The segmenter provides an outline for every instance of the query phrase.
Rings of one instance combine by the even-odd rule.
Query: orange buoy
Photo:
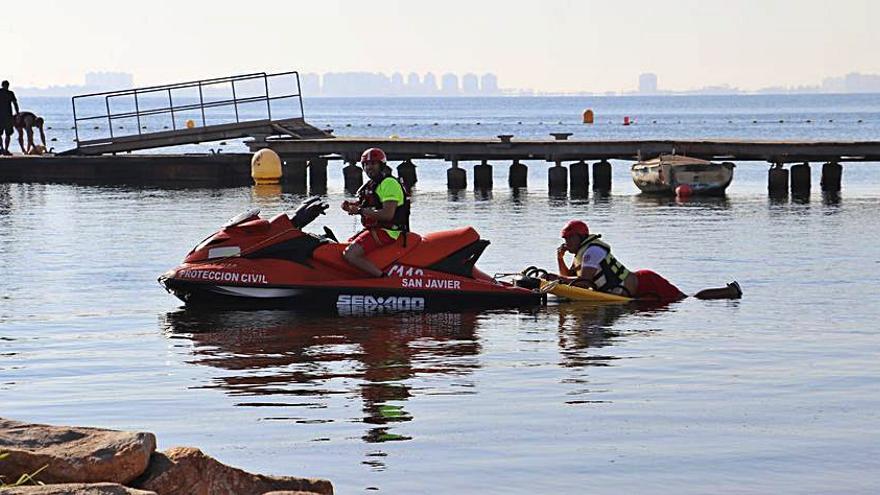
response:
[[[583,123],[586,124],[593,124],[594,122],[594,112],[590,109],[585,109],[582,116],[583,118]]]

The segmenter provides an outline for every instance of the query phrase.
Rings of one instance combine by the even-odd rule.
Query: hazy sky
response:
[[[214,1],[154,0],[147,2],[105,1],[5,1],[0,33],[2,50],[0,78],[11,79],[13,87],[82,83],[84,72],[102,70],[131,72],[141,85],[262,71],[330,72],[335,71],[416,72],[497,73],[501,86],[552,91],[635,90],[639,73],[656,72],[661,89],[686,89],[726,83],[743,89],[820,83],[822,78],[851,72],[880,73],[880,29],[871,25],[880,19],[880,0],[668,0],[579,1],[455,0],[431,1],[408,0]]]

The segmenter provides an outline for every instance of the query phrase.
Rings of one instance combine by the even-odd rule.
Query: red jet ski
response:
[[[489,243],[470,227],[432,233],[422,236],[408,231],[395,243],[370,253],[367,258],[384,271],[385,277],[374,278],[347,263],[341,254],[348,244],[338,242],[330,229],[324,227],[325,235],[306,233],[302,229],[325,211],[329,205],[317,197],[306,199],[291,217],[284,212],[269,219],[260,218],[258,210],[247,211],[230,220],[221,229],[198,244],[186,257],[181,265],[163,274],[158,280],[166,289],[190,306],[204,305],[230,307],[287,307],[314,309],[412,311],[469,307],[506,307],[539,304],[541,299],[539,291],[496,280],[475,267],[475,263]]]

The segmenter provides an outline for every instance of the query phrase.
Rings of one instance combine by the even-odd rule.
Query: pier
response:
[[[493,189],[493,166],[508,167],[508,187],[528,187],[528,167],[540,162],[548,163],[547,184],[553,193],[611,190],[611,160],[631,163],[669,153],[716,161],[768,163],[768,191],[772,194],[810,192],[810,163],[822,164],[821,190],[839,192],[844,162],[880,162],[880,141],[777,141],[708,139],[696,140],[593,140],[571,139],[571,132],[551,132],[546,139],[518,139],[513,134],[474,139],[334,137],[331,130],[314,127],[305,120],[298,72],[269,73],[264,72],[75,96],[71,100],[76,147],[55,155],[0,157],[0,182],[74,182],[118,184],[193,185],[223,187],[250,184],[250,153],[135,154],[131,152],[176,146],[243,138],[251,153],[271,148],[283,160],[282,181],[293,190],[327,190],[329,161],[343,161],[343,180],[347,190],[356,190],[365,180],[358,162],[364,148],[382,147],[404,182],[413,185],[417,182],[416,166],[446,166],[448,188]],[[475,162],[470,182],[461,163]]]
[[[365,148],[377,146],[383,149],[403,180],[411,184],[416,182],[416,166],[446,166],[449,189],[468,188],[467,171],[459,166],[464,162],[475,162],[471,184],[476,189],[492,189],[492,166],[509,166],[508,187],[527,187],[527,162],[542,161],[548,163],[548,183],[551,190],[611,190],[611,159],[630,162],[671,153],[718,161],[768,163],[768,191],[773,194],[791,191],[799,194],[810,190],[810,163],[822,164],[821,185],[823,191],[840,191],[842,167],[845,162],[880,162],[880,141],[863,142],[702,140],[618,140],[614,141],[572,140],[558,136],[545,140],[518,140],[508,136],[485,139],[409,139],[329,137],[318,139],[299,139],[288,137],[263,137],[245,142],[252,151],[268,148],[278,153],[284,162],[284,182],[295,190],[326,188],[328,181],[328,161],[344,161],[343,177],[347,189],[356,189],[363,181],[363,172],[357,161]],[[234,186],[250,184],[250,153],[164,154],[101,154],[96,156],[72,153],[51,156],[21,156],[0,158],[0,182],[64,182]],[[140,147],[152,138],[136,141]]]
[[[306,168],[310,169],[310,183],[326,183],[326,160],[341,160],[348,164],[344,170],[346,184],[358,184],[362,181],[357,163],[361,152],[366,148],[376,146],[382,148],[390,160],[402,162],[398,167],[401,178],[411,183],[416,181],[414,160],[448,161],[447,182],[450,189],[467,188],[466,172],[458,166],[462,162],[475,161],[473,183],[476,189],[492,189],[492,161],[509,164],[509,187],[527,187],[527,166],[520,162],[538,160],[549,162],[548,181],[551,190],[584,189],[591,183],[588,162],[592,161],[593,190],[611,190],[610,160],[636,161],[666,154],[678,154],[715,161],[759,161],[772,165],[768,173],[768,191],[773,194],[788,192],[790,174],[791,192],[800,193],[810,190],[809,163],[823,163],[821,186],[824,191],[839,191],[842,172],[842,163],[880,161],[880,142],[697,140],[569,140],[569,133],[554,133],[548,140],[517,140],[509,135],[501,135],[494,139],[439,139],[341,138],[315,140],[275,138],[247,143],[252,151],[268,148],[279,154],[291,170],[287,177],[305,183]],[[785,164],[797,164],[787,170]]]

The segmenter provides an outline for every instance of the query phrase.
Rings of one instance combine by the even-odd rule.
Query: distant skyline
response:
[[[589,0],[503,1],[499,0],[428,2],[396,0],[256,3],[245,8],[228,0],[178,2],[155,0],[131,11],[120,9],[120,3],[103,0],[79,2],[41,1],[38,29],[31,21],[34,6],[20,2],[6,4],[0,34],[6,41],[0,78],[11,80],[14,87],[41,87],[80,84],[83,73],[95,71],[132,73],[138,86],[258,71],[278,72],[293,69],[306,73],[356,72],[417,74],[496,74],[503,87],[554,93],[591,93],[636,91],[639,73],[656,73],[663,87],[683,91],[727,85],[751,93],[765,88],[817,85],[826,77],[840,77],[848,73],[880,74],[880,32],[873,24],[880,16],[880,2],[869,0],[701,0],[633,0],[615,3]],[[145,8],[163,15],[143,15]]]
[[[369,72],[340,72],[323,74],[310,73],[300,74],[301,88],[304,97],[379,96],[534,96],[549,95],[675,95],[698,94],[733,94],[880,93],[880,74],[849,73],[843,76],[824,78],[820,83],[786,87],[779,86],[769,87],[748,91],[725,84],[685,90],[665,87],[656,73],[643,73],[638,76],[636,90],[587,92],[583,91],[563,92],[547,92],[526,88],[506,88],[501,86],[496,76],[491,73],[479,75],[471,73],[461,75],[446,73],[439,77],[432,73],[419,74],[414,72],[405,74],[398,72],[389,75]],[[85,74],[84,84],[42,87],[15,87],[11,88],[23,96],[61,96],[68,97],[80,94],[129,89],[143,85],[132,74],[119,72],[90,72]],[[170,84],[183,81],[163,81]],[[210,87],[205,91],[217,91]]]

